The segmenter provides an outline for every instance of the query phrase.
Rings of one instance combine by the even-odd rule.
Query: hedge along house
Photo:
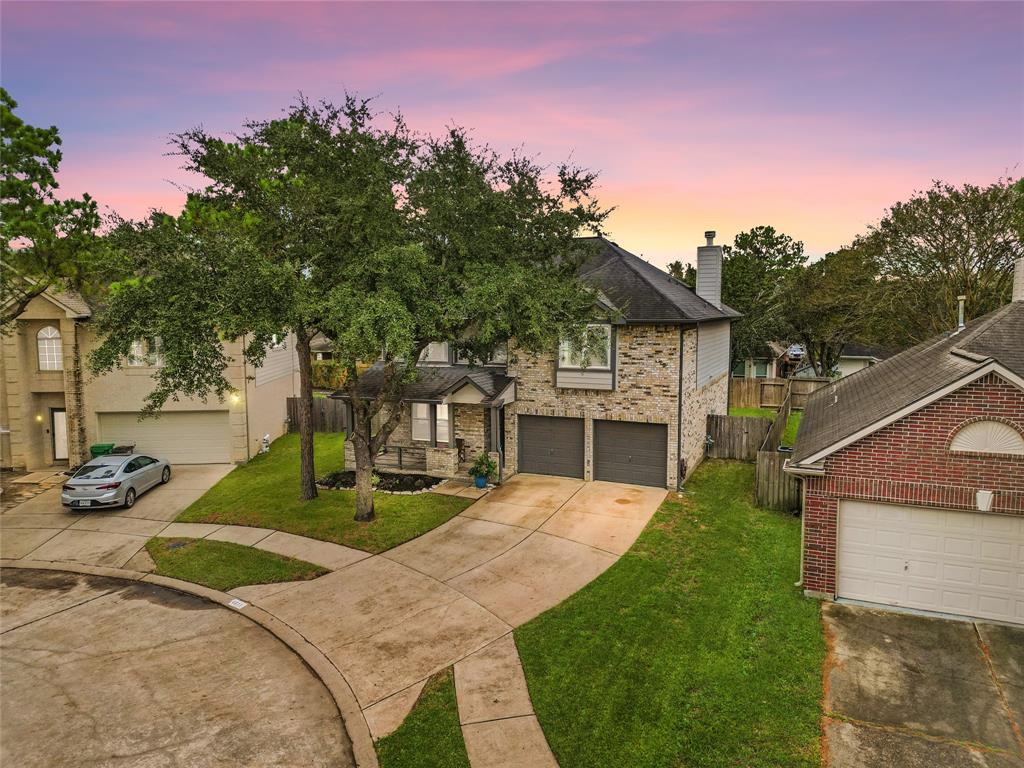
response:
[[[738,314],[721,303],[721,247],[713,244],[714,232],[707,232],[707,245],[699,247],[696,291],[605,238],[590,238],[595,253],[582,265],[579,278],[599,296],[600,316],[610,313],[617,319],[593,324],[604,344],[576,351],[567,342],[541,354],[530,354],[511,346],[508,356],[501,350],[490,365],[473,367],[453,359],[448,344],[439,341],[427,350],[419,366],[419,379],[405,391],[402,420],[385,447],[381,464],[452,476],[464,471],[479,451],[495,453],[505,476],[523,472],[667,487],[676,486],[704,457],[707,414],[727,412],[730,323]],[[380,389],[383,373],[380,363],[362,376],[358,396],[373,397]],[[341,390],[332,396],[347,399]]]
[[[922,344],[816,391],[808,402],[788,471],[803,477],[803,516],[802,579],[806,594],[1012,622],[1024,623],[1024,259],[1017,262],[1011,303],[948,334]]]

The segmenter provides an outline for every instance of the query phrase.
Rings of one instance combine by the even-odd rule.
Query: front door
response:
[[[51,428],[52,444],[54,461],[68,460],[68,446],[67,417],[65,409],[51,409]]]

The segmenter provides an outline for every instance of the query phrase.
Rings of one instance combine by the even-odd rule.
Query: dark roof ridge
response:
[[[689,291],[709,308],[720,312],[724,312],[723,308],[716,306],[703,297],[696,293],[695,289],[661,269],[623,248],[613,241],[607,241],[614,248],[621,263],[657,292],[660,288],[646,275],[628,261],[627,256],[642,262],[648,266],[658,270],[665,278]]]

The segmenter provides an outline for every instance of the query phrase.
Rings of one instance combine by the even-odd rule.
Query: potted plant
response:
[[[481,489],[486,487],[488,480],[494,477],[497,473],[498,468],[496,462],[486,453],[479,453],[467,473],[474,478],[476,487]]]

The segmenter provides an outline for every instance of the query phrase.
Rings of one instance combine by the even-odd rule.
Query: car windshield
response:
[[[113,477],[117,472],[120,465],[116,464],[86,464],[80,468],[73,477],[76,479],[82,478],[95,479],[105,479]]]

